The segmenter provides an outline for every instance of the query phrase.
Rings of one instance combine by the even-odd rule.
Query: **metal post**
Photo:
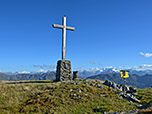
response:
[[[126,92],[125,93],[126,82],[126,78],[124,78],[124,96]]]

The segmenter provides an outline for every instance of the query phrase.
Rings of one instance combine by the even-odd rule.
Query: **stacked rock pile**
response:
[[[124,87],[124,85],[120,85],[113,82],[109,80],[106,80],[103,84],[107,85],[108,86],[114,90],[114,91],[119,90],[120,91],[124,91],[125,89],[125,93],[120,92],[116,93],[120,96],[118,97],[128,100],[130,102],[140,102],[140,100],[139,100],[135,97],[137,94],[136,88],[134,87],[129,86],[125,85]]]

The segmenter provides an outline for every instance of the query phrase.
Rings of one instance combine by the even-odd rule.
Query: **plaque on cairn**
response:
[[[60,60],[57,62],[56,77],[56,81],[67,81],[72,80],[72,74],[71,67],[71,63],[70,61],[65,59],[66,55],[65,57],[66,53],[66,30],[70,30],[74,31],[76,29],[73,27],[66,26],[66,16],[64,16],[63,19],[63,25],[61,25],[53,24],[54,29],[55,28],[59,28],[62,29],[62,60]]]

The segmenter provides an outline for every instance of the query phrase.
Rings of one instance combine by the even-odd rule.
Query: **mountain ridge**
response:
[[[147,75],[139,76],[135,74],[131,74],[129,78],[126,79],[127,82],[125,83],[128,85],[134,86],[138,88],[147,88],[152,86],[152,75]],[[124,84],[124,80],[123,79],[120,75],[119,73],[104,73],[106,74],[101,74],[93,76],[87,77],[87,79],[97,79],[105,81],[106,80],[110,80],[115,82],[119,84]]]
[[[29,80],[55,80],[55,72],[48,72],[46,73],[42,73],[28,74],[22,74],[10,75],[2,73],[0,73],[0,80],[5,81],[14,81]]]

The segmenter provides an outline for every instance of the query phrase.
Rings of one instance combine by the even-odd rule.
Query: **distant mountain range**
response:
[[[53,71],[49,71],[39,70],[41,71],[31,72],[24,71],[22,72],[14,72],[0,73],[0,80],[9,81],[29,80],[54,80],[56,79],[55,74],[57,74]],[[115,82],[119,84],[123,84],[123,80],[120,76],[120,71],[115,68],[105,68],[101,69],[93,69],[88,71],[86,70],[80,70],[78,73],[78,77],[81,78],[95,79],[106,80],[110,80]],[[150,87],[152,86],[152,70],[139,70],[141,71],[135,70],[130,70],[130,76],[127,80],[127,84],[130,85],[135,86],[139,88],[143,88]]]
[[[148,75],[147,73],[147,75],[139,76],[135,74],[131,74],[129,78],[126,78],[126,84],[129,85],[134,86],[138,88],[143,88],[152,87],[152,75]],[[116,83],[120,84],[124,84],[124,80],[123,79],[120,75],[119,73],[104,73],[106,74],[101,74],[93,76],[87,77],[87,79],[97,79],[105,81],[106,80],[110,80]]]

